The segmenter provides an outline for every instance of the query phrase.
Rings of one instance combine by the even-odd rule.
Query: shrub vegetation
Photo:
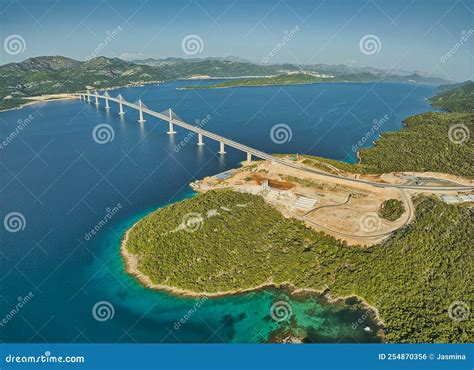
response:
[[[387,220],[391,221],[395,221],[400,218],[403,213],[404,213],[405,209],[402,201],[395,199],[390,199],[385,201],[384,201],[380,207],[379,212],[378,211],[379,216]]]

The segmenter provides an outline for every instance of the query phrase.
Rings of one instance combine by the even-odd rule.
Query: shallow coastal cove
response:
[[[296,299],[283,291],[268,289],[228,297],[210,298],[176,330],[174,326],[194,307],[198,299],[172,295],[146,288],[126,272],[120,252],[120,243],[125,231],[151,211],[193,195],[188,186],[192,181],[236,167],[246,156],[229,148],[225,156],[215,156],[219,146],[207,140],[202,147],[194,146],[194,138],[179,150],[175,149],[188,133],[179,130],[173,138],[166,134],[167,125],[148,117],[144,124],[138,124],[136,112],[128,112],[120,118],[114,105],[109,112],[77,100],[69,100],[37,104],[3,113],[2,137],[6,137],[15,130],[18,120],[33,116],[30,124],[2,151],[1,185],[3,189],[2,207],[10,212],[21,212],[26,218],[26,227],[22,232],[5,234],[1,244],[0,263],[5,275],[3,282],[1,311],[4,315],[16,304],[18,296],[35,295],[19,315],[0,331],[0,339],[7,342],[31,341],[36,342],[233,342],[268,341],[289,325],[298,337],[311,336],[320,341],[375,341],[375,332],[364,332],[365,322],[353,330],[352,324],[366,312],[339,305],[325,305],[310,299]],[[312,106],[306,117],[278,87],[260,88],[248,93],[247,89],[191,92],[175,90],[183,81],[160,85],[117,90],[129,101],[135,101],[140,96],[151,109],[161,111],[171,106],[188,123],[212,115],[205,129],[269,152],[295,152],[310,148],[317,140],[318,132],[338,122],[331,130],[348,135],[333,135],[314,146],[310,153],[342,159],[352,146],[372,125],[372,120],[385,115],[386,106],[368,92],[370,85],[350,86],[347,91],[343,86],[291,86],[292,97],[306,107],[322,90],[325,101]],[[431,94],[431,88],[421,87],[403,100],[414,86],[390,85],[377,86],[377,95],[394,98],[389,103],[394,108],[400,103],[399,118],[430,109],[423,99]],[[283,119],[294,128],[292,140],[284,144],[274,144],[269,137],[270,128]],[[271,318],[270,309],[278,301],[289,301],[293,314],[290,321],[277,322]],[[105,123],[114,128],[114,140],[102,145],[93,141],[92,134],[94,126]],[[357,100],[362,89],[371,98],[351,109],[367,127],[355,125],[352,132],[345,128],[354,123],[347,112],[348,102]],[[104,300],[113,306],[113,317],[104,321],[94,320],[93,307]],[[119,202],[122,207],[91,239],[85,237]],[[383,128],[396,130],[400,123],[397,116]],[[202,100],[201,95],[215,108],[215,113]],[[254,116],[268,100],[263,113]]]
[[[131,337],[147,342],[163,341],[168,342],[233,342],[238,343],[298,340],[308,342],[379,342],[376,323],[369,317],[365,308],[325,302],[319,294],[300,293],[293,295],[286,289],[266,288],[244,293],[221,297],[190,297],[147,288],[125,271],[124,262],[119,252],[120,234],[129,228],[148,212],[136,216],[116,227],[114,232],[104,236],[97,241],[106,248],[86,270],[85,275],[95,274],[94,281],[99,284],[88,286],[89,295],[98,296],[114,305],[115,315],[107,326],[107,331],[94,333],[96,336],[110,338],[117,336],[124,342],[129,342]],[[121,327],[133,326],[128,335],[123,335]],[[193,193],[187,193],[178,200],[190,197]],[[357,323],[360,318],[364,318],[363,324]],[[363,330],[370,326],[371,331]]]
[[[185,342],[234,342],[238,343],[259,342],[303,342],[307,343],[330,342],[382,342],[383,330],[378,326],[374,310],[356,299],[334,299],[319,292],[297,289],[291,286],[264,286],[249,290],[214,294],[199,294],[170,287],[154,285],[147,277],[137,271],[135,266],[128,266],[131,256],[125,249],[126,234],[145,214],[133,218],[125,224],[123,230],[125,235],[120,244],[121,253],[120,263],[114,263],[109,272],[116,274],[122,274],[127,271],[125,279],[133,279],[126,289],[136,289],[138,294],[144,294],[150,299],[151,312],[155,312],[155,306],[171,305],[181,316],[171,323],[166,323],[166,328],[173,334],[173,338]],[[190,198],[196,194],[191,192],[176,201]],[[192,338],[199,334],[199,339],[190,339],[188,330],[194,330]],[[109,245],[114,248],[112,240]],[[217,328],[210,331],[216,324]]]

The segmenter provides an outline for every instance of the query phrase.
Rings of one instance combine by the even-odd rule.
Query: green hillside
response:
[[[446,91],[446,87],[443,87],[444,92],[441,93],[431,98],[430,101],[433,106],[440,108],[445,109],[451,112],[474,112],[474,81],[470,81],[454,88]]]
[[[300,72],[282,73],[275,76],[244,78],[230,80],[210,85],[188,85],[182,89],[205,89],[220,88],[243,87],[253,87],[275,85],[293,85],[319,83],[348,82],[393,82],[421,82],[426,80],[418,75],[401,76],[387,75],[378,75],[369,72],[351,73],[353,74],[344,73],[333,75],[327,75],[324,77],[310,71]]]
[[[96,89],[129,84],[133,82],[147,82],[161,80],[167,78],[162,72],[153,67],[137,65],[123,61],[117,58],[98,57],[85,62],[80,62],[60,56],[46,57],[30,58],[20,63],[12,63],[0,66],[0,109],[6,109],[24,103],[22,97],[59,93],[83,91],[89,86]]]
[[[474,273],[471,258],[471,213],[467,207],[451,206],[433,198],[417,198],[415,220],[407,227],[400,229],[385,243],[368,248],[350,247],[330,236],[312,231],[299,221],[285,218],[259,196],[223,190],[208,192],[158,210],[144,218],[130,231],[126,249],[138,258],[138,269],[155,283],[200,292],[218,292],[255,287],[270,282],[278,284],[288,282],[300,288],[329,289],[332,296],[358,295],[377,308],[387,327],[386,340],[397,343],[412,342],[468,342],[472,340],[473,320],[455,321],[449,318],[448,309],[453,302],[460,301],[469,302],[473,299],[471,277]]]

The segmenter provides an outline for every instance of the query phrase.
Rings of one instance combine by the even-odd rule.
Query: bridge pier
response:
[[[95,105],[98,106],[99,106],[98,96],[98,92],[96,90],[95,93]]]
[[[204,145],[203,140],[203,135],[200,133],[198,133],[198,141],[197,145],[200,145],[198,146]]]
[[[218,153],[221,154],[226,154],[225,149],[225,147],[224,142],[220,142],[220,149]]]
[[[247,152],[247,163],[251,163],[252,159],[252,157],[251,153]]]
[[[91,92],[87,91],[87,102],[90,103],[91,101],[90,97],[90,93]]]
[[[141,100],[139,100],[139,118],[138,122],[141,123],[145,122],[145,121],[143,117],[142,104]]]
[[[108,98],[106,95],[105,100],[105,109],[108,110],[110,109]]]
[[[122,100],[122,96],[120,94],[119,96],[119,115],[124,115]]]
[[[172,121],[172,112],[170,107],[168,111],[169,117],[169,129],[167,133],[168,134],[174,134],[177,132],[175,131],[174,130],[174,129]]]

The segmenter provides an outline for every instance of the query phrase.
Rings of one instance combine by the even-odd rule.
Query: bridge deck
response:
[[[390,184],[384,183],[379,183],[365,180],[350,178],[317,170],[292,162],[290,162],[229,139],[194,126],[180,120],[161,113],[156,112],[148,108],[122,100],[108,96],[84,93],[84,94],[77,93],[70,95],[81,96],[88,96],[92,98],[98,98],[112,101],[137,110],[152,116],[181,127],[187,130],[200,134],[205,137],[209,138],[244,152],[252,155],[258,158],[266,160],[306,172],[350,182],[355,183],[364,184],[376,187],[386,187],[404,189],[434,191],[461,191],[474,190],[474,186],[467,186],[463,185],[448,187],[439,187],[416,185]]]

